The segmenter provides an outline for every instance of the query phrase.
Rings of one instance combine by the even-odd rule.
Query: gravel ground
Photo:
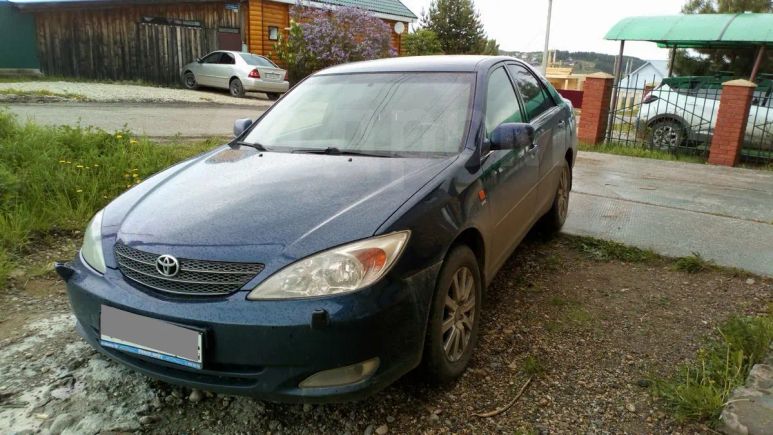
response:
[[[71,94],[79,96],[76,101],[113,102],[143,102],[166,103],[199,103],[262,106],[268,107],[271,103],[263,93],[248,93],[246,98],[237,98],[230,96],[226,90],[208,89],[189,90],[124,84],[108,84],[83,82],[47,81],[31,82],[0,83],[0,91],[8,89],[15,89],[26,93],[42,91],[53,93],[55,96],[15,95],[0,95],[0,103],[68,101],[64,98],[55,95]]]
[[[469,369],[457,383],[441,388],[424,385],[419,374],[412,374],[368,400],[358,403],[320,406],[271,404],[247,398],[218,395],[170,386],[125,369],[94,352],[74,333],[62,283],[49,275],[27,281],[22,270],[6,291],[0,291],[0,364],[0,433],[22,431],[60,433],[140,432],[145,433],[340,433],[356,434],[419,433],[710,433],[703,425],[680,425],[653,400],[647,385],[651,376],[672,374],[677,363],[692,357],[704,337],[711,333],[717,324],[733,314],[761,312],[772,299],[773,280],[714,271],[691,274],[674,271],[669,259],[641,264],[595,261],[562,238],[543,241],[531,238],[504,266],[487,293],[479,346]],[[477,412],[495,410],[510,401],[531,377],[531,381],[517,403],[505,412],[486,419],[472,415]],[[47,261],[75,248],[72,244],[35,260]]]

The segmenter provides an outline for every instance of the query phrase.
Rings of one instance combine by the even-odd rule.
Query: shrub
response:
[[[291,8],[291,25],[287,36],[281,37],[275,48],[278,58],[287,65],[291,81],[295,82],[320,69],[343,63],[381,58],[397,55],[391,47],[391,31],[388,25],[370,12],[360,8],[348,7],[329,8],[307,7],[300,2]]]
[[[409,56],[417,56],[428,55],[443,54],[442,48],[436,33],[428,29],[419,29],[414,32],[408,33],[403,39],[403,45],[404,53]]]

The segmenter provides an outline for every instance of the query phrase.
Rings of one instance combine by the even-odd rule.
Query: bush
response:
[[[404,53],[409,56],[417,56],[428,55],[443,54],[442,48],[436,33],[428,29],[419,29],[414,32],[408,33],[403,40],[403,45]]]
[[[291,8],[291,25],[287,37],[281,37],[275,48],[277,57],[287,66],[291,82],[296,82],[315,71],[338,64],[394,56],[398,54],[391,47],[391,31],[388,25],[367,10],[351,7],[326,8],[306,7],[300,2]]]
[[[157,145],[145,139],[135,138],[127,131],[120,131],[113,134],[97,129],[74,127],[43,127],[31,123],[21,124],[9,113],[0,111],[0,181],[0,286],[4,283],[10,271],[22,256],[27,253],[29,245],[35,238],[53,232],[82,230],[90,218],[113,198],[150,175],[180,160],[202,151],[212,144],[192,146]]]

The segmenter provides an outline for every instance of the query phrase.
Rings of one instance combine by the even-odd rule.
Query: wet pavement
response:
[[[666,256],[686,256],[696,253],[720,265],[744,269],[760,275],[773,276],[773,172],[627,157],[596,153],[580,152],[574,172],[573,193],[570,202],[570,214],[564,229],[565,233],[602,238],[652,250]]]

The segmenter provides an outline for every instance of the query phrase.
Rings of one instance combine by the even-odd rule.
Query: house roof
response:
[[[399,0],[313,0],[304,2],[312,6],[343,6],[358,7],[375,13],[383,18],[391,18],[397,20],[413,21],[418,17]],[[142,4],[175,3],[205,2],[214,0],[97,0],[7,0],[21,9],[26,9],[30,10],[66,6],[75,8],[80,7],[87,7],[100,4],[106,5],[117,4],[121,5]],[[295,4],[297,0],[271,0],[277,2]],[[235,4],[240,0],[233,0]]]
[[[664,77],[668,74],[667,69],[668,71],[668,61],[662,60],[648,60],[638,68],[631,72],[628,76],[634,76],[638,74],[642,71],[649,66],[653,67],[660,75]]]
[[[696,48],[706,48],[751,45],[773,45],[773,13],[740,13],[738,14],[696,14],[661,16],[629,17],[618,22],[604,37],[608,40],[629,40],[654,42],[663,47]]]

